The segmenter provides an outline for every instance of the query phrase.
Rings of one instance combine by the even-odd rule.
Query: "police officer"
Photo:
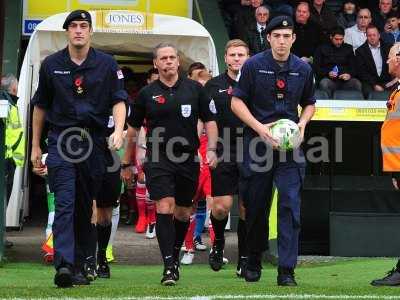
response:
[[[208,93],[215,103],[217,114],[217,121],[219,137],[220,141],[217,145],[217,154],[220,159],[219,163],[215,169],[211,171],[213,201],[211,207],[210,219],[212,223],[215,234],[215,241],[209,256],[209,264],[214,271],[219,271],[223,265],[224,232],[228,219],[228,215],[233,202],[233,195],[238,194],[239,178],[239,170],[237,162],[237,151],[241,151],[242,145],[238,146],[242,139],[243,125],[239,118],[233,113],[230,107],[230,103],[233,89],[237,84],[236,79],[242,66],[249,56],[249,49],[246,43],[239,39],[229,40],[225,47],[225,61],[227,68],[225,72],[207,82],[205,87]],[[239,253],[237,271],[238,277],[243,275],[243,268],[246,262],[245,232],[246,233],[244,218],[245,214],[242,201],[240,201],[239,219],[237,232]]]
[[[284,152],[280,152],[272,149],[278,146],[277,141],[271,135],[271,128],[276,120],[284,118],[290,119],[298,124],[303,138],[306,125],[314,115],[315,107],[313,76],[310,66],[294,55],[289,53],[295,38],[292,19],[286,16],[275,17],[267,26],[267,38],[271,45],[271,50],[267,50],[252,57],[243,66],[238,86],[234,90],[231,105],[232,110],[247,126],[244,130],[244,155],[242,169],[243,179],[242,183],[246,211],[247,243],[249,253],[248,264],[245,271],[245,281],[259,281],[261,274],[261,259],[263,251],[267,249],[266,216],[271,199],[273,182],[279,191],[278,216],[278,285],[289,286],[295,286],[294,269],[297,263],[299,234],[300,230],[300,194],[305,168],[305,161],[301,150]],[[303,108],[299,118],[298,114],[298,104]]]
[[[131,163],[131,155],[134,145],[134,140],[145,119],[147,130],[147,143],[146,160],[144,164],[146,183],[151,199],[156,201],[157,218],[156,225],[157,238],[164,263],[164,270],[161,282],[164,285],[175,285],[179,277],[179,252],[188,228],[193,198],[197,188],[199,172],[199,162],[196,158],[199,145],[199,141],[197,133],[197,125],[199,118],[204,122],[208,138],[207,158],[211,168],[215,167],[217,161],[216,156],[217,126],[215,120],[215,107],[199,83],[178,75],[179,59],[178,52],[173,44],[163,43],[154,48],[153,54],[153,62],[159,73],[159,79],[143,88],[133,106],[133,113],[128,120],[129,127],[127,137],[127,144],[122,166],[122,176],[125,181],[129,181],[132,175],[129,167]]]
[[[96,199],[105,169],[105,153],[107,145],[105,137],[109,111],[112,107],[115,125],[115,129],[110,138],[109,146],[113,149],[121,147],[123,139],[122,135],[126,112],[125,105],[127,94],[123,88],[123,75],[112,57],[90,47],[92,28],[91,15],[86,11],[78,10],[70,13],[63,24],[67,36],[68,44],[66,48],[47,57],[42,63],[39,74],[39,86],[31,102],[34,107],[32,124],[33,128],[31,161],[35,168],[40,167],[41,157],[40,139],[45,121],[49,122],[48,145],[48,156],[46,162],[48,168],[50,189],[55,193],[55,219],[53,224],[56,274],[54,278],[55,284],[60,287],[70,287],[74,284],[88,284],[87,279],[81,274],[90,236],[94,233],[90,224],[92,213],[92,201]]]
[[[12,74],[7,74],[1,78],[0,95],[3,99],[7,99],[9,103],[9,110],[7,118],[5,120],[5,144],[6,148],[5,155],[5,189],[6,201],[5,205],[8,205],[12,191],[15,171],[16,167],[23,167],[25,159],[25,137],[24,137],[22,124],[20,120],[18,107],[17,104],[18,99],[17,95],[18,87],[18,79]],[[6,248],[12,247],[13,243],[5,239],[4,244]]]

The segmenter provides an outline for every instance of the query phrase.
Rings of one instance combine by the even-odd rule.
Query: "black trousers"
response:
[[[6,179],[5,177],[6,185],[6,192],[5,190],[6,198],[6,204],[8,205],[9,200],[11,195],[13,185],[13,181],[16,167],[14,160],[11,158],[9,158],[5,160],[5,173]]]

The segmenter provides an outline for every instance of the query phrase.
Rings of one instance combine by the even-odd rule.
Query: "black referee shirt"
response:
[[[159,143],[154,147],[165,153],[168,141],[173,142],[173,152],[192,153],[196,153],[199,146],[199,141],[197,131],[197,123],[199,118],[204,122],[215,121],[216,108],[213,101],[211,101],[204,89],[200,84],[194,81],[180,76],[178,80],[173,87],[168,87],[159,80],[153,82],[140,90],[137,100],[134,102],[131,116],[127,120],[129,125],[135,128],[140,128],[146,119],[147,135],[147,149],[153,149],[151,143]]]
[[[226,72],[213,78],[206,83],[205,88],[209,96],[215,103],[217,114],[217,121],[219,137],[223,139],[228,131],[230,135],[230,145],[232,146],[236,145],[237,137],[242,136],[241,131],[243,130],[237,129],[243,127],[243,124],[239,118],[232,112],[231,107],[231,101],[233,89],[237,84],[237,82],[228,76]]]

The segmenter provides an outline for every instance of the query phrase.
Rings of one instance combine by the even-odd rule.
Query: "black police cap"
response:
[[[67,30],[69,25],[72,21],[87,21],[91,26],[92,22],[92,21],[90,13],[84,10],[75,10],[70,13],[65,20],[64,24],[63,25],[63,29]]]
[[[280,29],[293,28],[293,19],[287,16],[276,16],[278,17],[274,17],[267,25],[266,29],[266,33],[270,33],[274,30],[276,29]]]

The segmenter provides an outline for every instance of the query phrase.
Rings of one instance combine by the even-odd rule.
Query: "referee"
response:
[[[178,75],[179,61],[178,51],[174,45],[167,43],[162,43],[153,50],[153,62],[159,73],[159,79],[141,90],[137,99],[133,105],[133,114],[128,119],[128,128],[126,149],[122,165],[122,178],[127,183],[132,177],[130,160],[136,137],[145,119],[147,130],[147,146],[146,159],[144,166],[147,186],[151,199],[156,201],[157,210],[156,233],[164,264],[164,269],[161,284],[166,285],[175,285],[179,277],[179,252],[188,228],[193,198],[197,188],[199,172],[199,165],[197,154],[199,143],[197,132],[197,124],[200,118],[205,124],[208,140],[207,158],[211,169],[217,165],[216,144],[218,132],[215,120],[216,109],[214,104],[207,96],[205,91],[199,83]]]

